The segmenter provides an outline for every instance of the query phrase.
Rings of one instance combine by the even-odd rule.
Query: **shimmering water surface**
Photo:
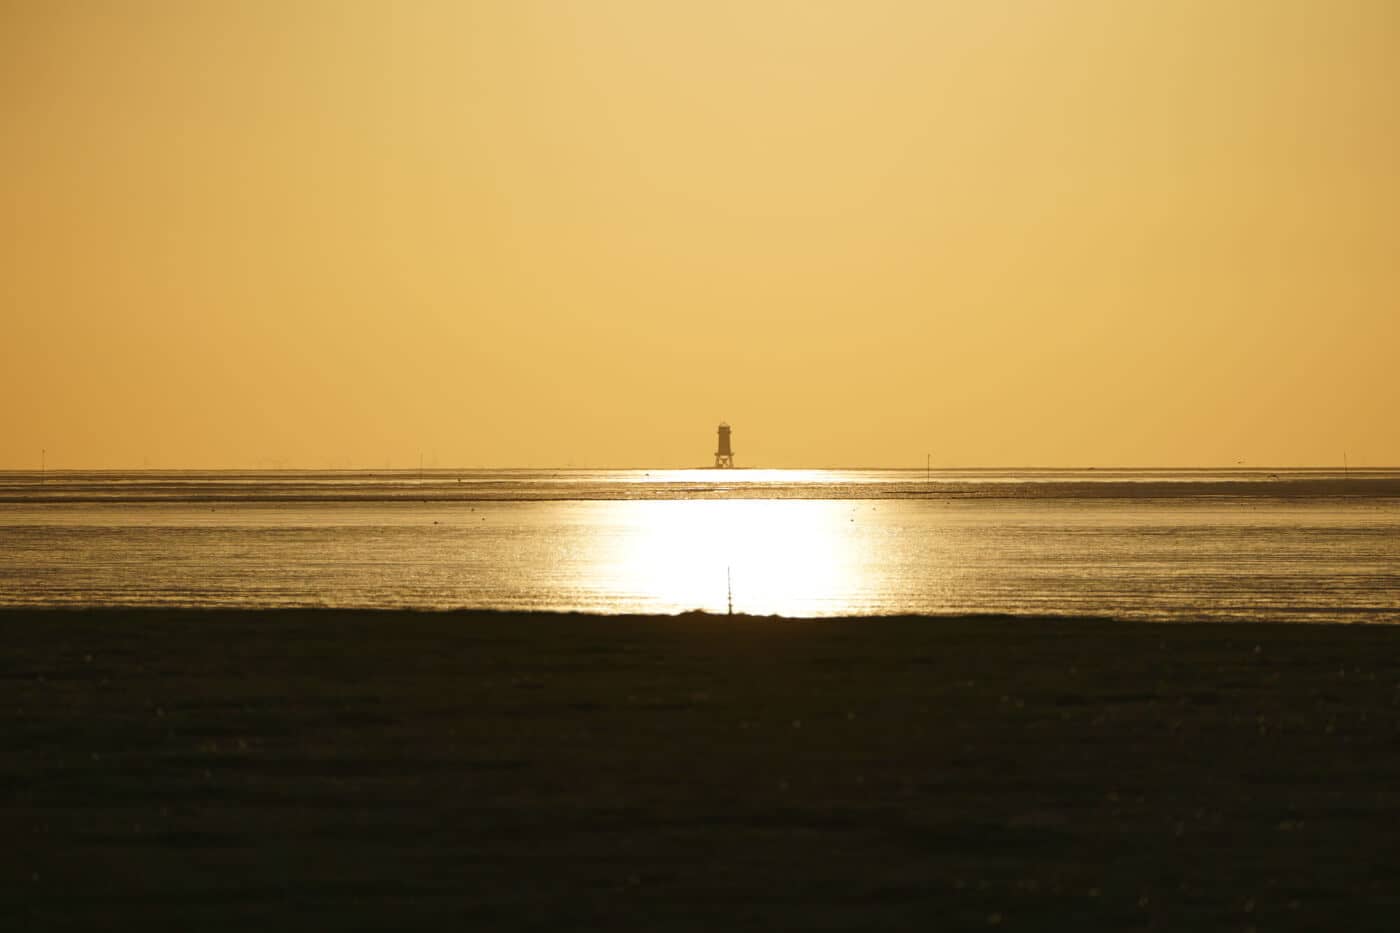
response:
[[[1239,619],[1400,622],[1400,471],[933,471],[690,471],[518,471],[0,474],[0,605],[308,606],[535,609],[628,612],[725,611],[731,590],[735,611],[760,614],[971,613],[1089,614],[1170,620]]]

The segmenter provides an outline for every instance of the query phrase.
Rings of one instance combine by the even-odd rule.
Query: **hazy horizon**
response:
[[[0,473],[53,473],[228,472],[390,472],[415,473],[421,469],[430,472],[507,472],[590,471],[629,472],[655,470],[664,472],[714,470],[713,466],[701,463],[671,466],[648,464],[598,465],[588,464],[484,465],[424,462],[421,468],[417,463],[331,465],[323,460],[319,466],[314,460],[306,464],[278,463],[274,461],[217,466],[146,465],[136,466],[98,466],[41,464],[34,467],[5,467]],[[1140,473],[1163,472],[1194,472],[1211,473],[1284,471],[1291,473],[1309,473],[1380,472],[1400,472],[1400,467],[1393,464],[1350,464],[1309,464],[1285,466],[1276,464],[1192,464],[1173,466],[1133,464],[1068,464],[1064,465],[996,464],[931,465],[932,473],[981,472],[1085,472],[1094,471]],[[762,464],[739,464],[731,469],[741,471],[766,472],[925,472],[924,465],[892,466],[868,465],[774,466]]]
[[[995,464],[1304,467],[1400,463],[1400,377],[1393,361],[1400,323],[1400,5],[1382,0],[1003,3],[917,2],[417,2],[185,3],[135,0],[118,4],[11,2],[0,5],[0,194],[11,220],[0,237],[0,294],[7,326],[0,348],[0,470],[85,468],[418,467],[417,458],[469,468],[707,464],[719,420],[732,422],[738,465],[777,468],[856,463],[897,469]]]

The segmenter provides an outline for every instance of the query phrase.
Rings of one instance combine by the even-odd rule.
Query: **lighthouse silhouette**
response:
[[[715,455],[714,467],[718,469],[734,468],[734,460],[731,445],[731,429],[728,424],[722,422],[718,427],[718,446]]]

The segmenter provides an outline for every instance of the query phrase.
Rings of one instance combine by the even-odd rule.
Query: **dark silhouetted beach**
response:
[[[0,927],[9,930],[567,929],[873,929],[877,928],[1158,929],[1352,929],[1385,927],[1400,904],[1395,822],[1400,776],[1400,629],[1385,626],[1128,623],[1069,619],[897,618],[795,622],[743,616],[608,617],[459,613],[90,610],[0,613],[0,702],[6,736],[0,766],[6,844],[0,859]]]

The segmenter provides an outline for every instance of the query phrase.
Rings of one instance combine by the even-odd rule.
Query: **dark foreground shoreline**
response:
[[[1097,620],[905,619],[790,621],[740,617],[605,617],[460,613],[104,611],[0,611],[0,930],[633,929],[984,929],[1392,929],[1400,898],[1400,627],[1278,624],[1149,625]]]

